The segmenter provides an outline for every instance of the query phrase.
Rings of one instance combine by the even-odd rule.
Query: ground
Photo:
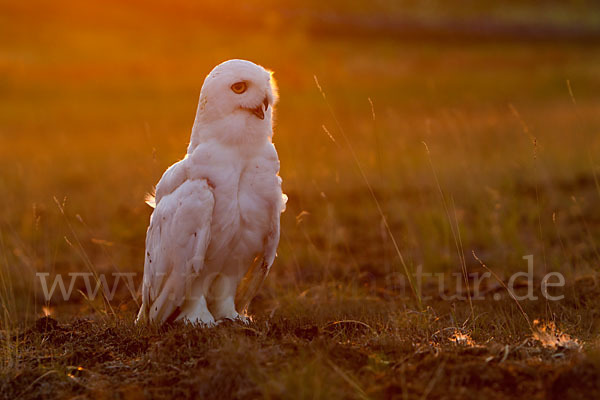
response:
[[[600,43],[566,38],[518,40],[513,36],[446,40],[360,30],[350,32],[310,28],[310,18],[296,9],[241,10],[259,19],[246,26],[213,3],[209,12],[180,0],[165,8],[157,2],[61,2],[33,7],[3,2],[0,17],[0,37],[11,37],[0,46],[0,302],[0,396],[7,398],[226,398],[580,398],[600,397],[600,74]],[[142,201],[166,168],[185,154],[202,80],[215,64],[233,57],[250,59],[273,70],[280,89],[274,140],[280,156],[284,190],[289,198],[277,259],[261,292],[250,306],[251,323],[226,322],[212,329],[181,325],[138,327],[132,324],[138,307],[146,228],[151,210]],[[566,12],[559,1],[545,7],[485,9],[485,14],[584,28],[595,25],[600,12],[581,0]],[[47,273],[48,286],[61,275],[68,290],[71,272],[106,278],[108,291],[91,297],[82,274],[75,278],[69,300],[63,301],[59,286],[48,302],[39,273]],[[530,259],[533,300],[514,300],[505,286],[515,272],[527,272]],[[546,300],[540,290],[545,275],[552,272],[563,274],[565,285],[548,289],[561,300]],[[133,287],[115,281],[115,273],[131,273]],[[525,296],[527,280],[519,277],[514,295]],[[297,12],[302,16],[292,27],[282,22]],[[355,3],[351,13],[369,12]],[[313,3],[314,12],[330,14]]]
[[[157,328],[139,328],[132,324],[131,317],[91,316],[59,322],[51,317],[41,318],[14,340],[19,343],[19,369],[0,382],[5,398],[71,397],[79,395],[92,398],[167,398],[172,397],[227,398],[391,398],[500,398],[565,399],[594,398],[600,395],[600,354],[595,347],[562,340],[562,346],[550,347],[532,338],[510,300],[499,301],[493,309],[477,308],[477,319],[472,323],[459,314],[461,306],[452,307],[436,304],[421,312],[408,309],[391,300],[375,296],[359,296],[349,299],[339,296],[302,296],[267,313],[257,313],[251,324],[228,322],[211,329],[180,325]],[[525,308],[531,314],[544,312]],[[594,290],[597,307],[598,287]],[[269,306],[259,299],[260,307]],[[457,325],[455,318],[466,321]]]

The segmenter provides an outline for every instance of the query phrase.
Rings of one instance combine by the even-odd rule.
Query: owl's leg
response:
[[[235,320],[238,319],[243,320],[243,317],[239,315],[235,307],[235,295],[237,283],[230,277],[221,274],[216,277],[211,286],[209,294],[209,308],[211,312],[216,320],[227,319]]]
[[[228,297],[221,301],[213,305],[212,310],[217,320],[224,319],[235,319],[239,318],[239,315],[235,308],[234,300],[232,296],[228,296]]]
[[[215,319],[209,310],[205,293],[207,293],[213,278],[210,276],[201,276],[190,282],[189,286],[186,286],[186,293],[184,302],[181,308],[180,314],[175,319],[193,323],[197,323],[202,325],[213,326],[215,325]]]

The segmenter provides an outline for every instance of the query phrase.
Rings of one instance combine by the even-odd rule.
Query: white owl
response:
[[[137,322],[178,320],[209,325],[226,318],[246,320],[247,307],[267,275],[275,257],[280,235],[280,214],[284,211],[287,198],[282,192],[278,156],[272,141],[272,111],[277,98],[276,88],[270,72],[252,62],[241,60],[229,60],[215,67],[204,80],[190,142],[185,158],[168,168],[157,185],[153,204],[155,208],[147,231],[142,300]]]

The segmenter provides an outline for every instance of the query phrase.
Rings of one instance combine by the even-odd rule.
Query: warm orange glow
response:
[[[450,341],[455,343],[458,345],[470,346],[474,346],[476,344],[475,343],[472,339],[468,333],[464,333],[457,329],[456,329],[453,334],[449,339]]]
[[[553,321],[545,322],[535,319],[533,322],[534,331],[532,336],[536,340],[540,342],[542,346],[553,349],[580,349],[581,345],[579,341],[568,334],[561,332]]]

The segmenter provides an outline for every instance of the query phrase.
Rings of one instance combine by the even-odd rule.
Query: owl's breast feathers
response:
[[[269,268],[273,258],[271,242],[277,243],[279,238],[279,216],[285,207],[284,196],[281,189],[281,179],[278,175],[279,169],[279,161],[274,146],[266,141],[262,147],[243,151],[212,142],[200,144],[186,159],[187,164],[187,173],[191,179],[206,179],[213,187],[215,202],[213,213],[213,226],[211,230],[211,241],[207,255],[209,260],[225,262],[225,258],[234,254],[242,258],[251,257],[250,264],[257,253],[268,252]]]

